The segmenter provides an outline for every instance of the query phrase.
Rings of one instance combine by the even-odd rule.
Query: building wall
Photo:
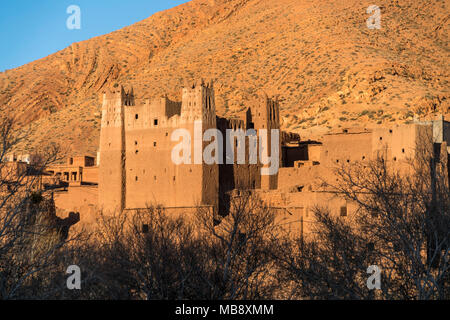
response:
[[[377,154],[383,154],[387,152],[386,156],[387,160],[398,161],[404,161],[415,158],[419,146],[418,143],[432,147],[432,126],[427,126],[415,124],[406,124],[408,125],[395,126],[388,128],[382,128],[374,129],[372,137],[372,143],[374,150],[374,157]]]
[[[59,191],[54,193],[55,206],[59,212],[65,215],[69,212],[80,212],[80,221],[84,224],[88,225],[97,221],[99,216],[98,211],[98,188],[95,186],[80,186],[78,187],[71,187],[64,191]]]
[[[95,164],[95,159],[94,157],[86,156],[75,156],[67,159],[67,165],[70,166],[89,167],[94,166]]]
[[[83,169],[83,176],[82,178],[83,182],[89,183],[92,184],[98,184],[99,178],[99,168],[97,167],[86,167],[84,168]]]
[[[358,131],[354,132],[328,134],[324,136],[320,159],[321,164],[329,167],[361,160],[369,159],[372,154],[372,136],[371,132]]]
[[[310,167],[306,167],[296,168],[292,167],[286,168],[280,168],[278,176],[278,189],[283,189],[295,187],[300,186],[306,186],[315,183],[319,183],[321,177],[326,176],[329,171],[328,169],[321,166],[312,166]]]
[[[308,144],[308,160],[320,162],[320,158],[322,151],[322,144]]]
[[[138,209],[153,205],[162,205],[166,207],[172,207],[204,205],[218,205],[218,164],[193,163],[196,143],[204,147],[207,143],[203,141],[203,133],[210,128],[216,128],[215,104],[212,83],[207,85],[202,83],[191,88],[183,88],[181,103],[173,102],[165,97],[151,101],[137,101],[131,92],[125,93],[122,88],[120,95],[108,100],[108,93],[104,97],[100,151],[101,162],[99,176],[100,196],[99,200],[101,207],[110,209],[117,208]],[[178,129],[184,129],[188,131],[192,140],[191,147],[191,164],[176,165],[172,160],[172,150],[179,142],[171,142],[171,134]]]
[[[124,112],[126,97],[123,87],[121,90],[110,92],[105,92],[103,98],[102,115],[99,152],[100,152],[101,164],[99,168],[99,207],[106,212],[111,212],[123,209],[125,204],[124,194],[125,188],[125,154],[124,121]]]

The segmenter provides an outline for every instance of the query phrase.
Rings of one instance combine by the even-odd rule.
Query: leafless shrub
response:
[[[10,152],[23,137],[16,136],[13,119],[3,117],[0,121],[0,299],[35,298],[45,295],[48,277],[42,277],[56,266],[55,261],[58,252],[66,241],[65,233],[59,225],[55,223],[54,204],[51,198],[41,192],[40,187],[40,177],[43,169],[58,158],[58,147],[52,146],[46,150],[29,166],[23,163],[11,162],[6,162],[5,156]]]
[[[386,160],[386,154],[380,154],[378,158],[372,161],[342,166],[335,171],[340,181],[334,185],[326,184],[327,189],[358,205],[354,218],[345,220],[331,216],[325,208],[316,208],[316,234],[311,240],[306,242],[303,248],[299,245],[287,243],[279,255],[284,270],[297,281],[296,290],[301,297],[314,298],[337,298],[360,299],[380,298],[385,299],[449,299],[449,241],[450,223],[449,178],[446,160],[441,162],[440,145],[431,143],[431,137],[425,133],[420,136],[414,158],[400,166]],[[374,292],[367,289],[364,279],[367,279],[366,268],[370,265],[378,265],[382,271],[382,283],[381,290]]]

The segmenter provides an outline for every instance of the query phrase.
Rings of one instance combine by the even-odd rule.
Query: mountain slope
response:
[[[45,141],[53,140],[62,142],[78,153],[97,151],[100,117],[99,93],[103,87],[120,84],[132,85],[139,97],[152,97],[167,93],[172,99],[179,99],[180,87],[200,77],[216,79],[216,103],[221,115],[231,116],[244,109],[250,99],[262,89],[271,94],[279,95],[282,101],[283,128],[301,133],[305,137],[317,137],[332,128],[356,125],[374,126],[388,123],[411,121],[414,113],[425,114],[436,112],[449,113],[449,90],[448,1],[407,0],[403,1],[378,1],[381,8],[381,30],[371,30],[366,27],[368,1],[353,0],[343,1],[321,0],[196,0],[157,14],[138,23],[115,32],[73,45],[55,54],[13,70],[0,74],[0,111],[13,113],[17,118],[19,126],[30,134],[20,148],[29,151]]]

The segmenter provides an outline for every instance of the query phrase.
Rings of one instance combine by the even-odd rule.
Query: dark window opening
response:
[[[149,231],[149,225],[147,224],[143,224],[142,227],[142,233],[148,233]]]
[[[135,181],[138,181],[138,176],[135,176]]]
[[[391,133],[394,131],[390,130],[388,131]]]
[[[154,125],[157,126],[158,124],[158,119],[154,119]]]
[[[135,114],[135,118],[136,120],[140,117],[139,116],[138,114]]]
[[[381,137],[379,138],[380,142],[383,138]]]
[[[138,144],[138,142],[136,140],[135,143],[136,147]]]
[[[153,145],[155,146],[153,147],[156,147],[157,143],[155,141]]]
[[[402,153],[405,153],[405,149],[402,149]]]
[[[347,215],[347,208],[346,206],[342,206],[341,208],[340,206],[340,216],[342,217],[346,217]]]
[[[138,154],[140,152],[137,150],[136,149],[135,154]]]

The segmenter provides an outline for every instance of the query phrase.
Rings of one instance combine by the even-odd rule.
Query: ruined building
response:
[[[270,130],[280,128],[279,100],[262,95],[255,101],[249,103],[248,109],[237,118],[229,119],[217,116],[213,83],[202,82],[182,89],[182,102],[172,101],[166,97],[149,100],[136,98],[132,89],[127,91],[122,88],[104,91],[103,99],[100,143],[96,166],[94,159],[86,156],[69,158],[67,164],[49,168],[49,172],[68,186],[62,190],[55,190],[55,201],[58,208],[66,212],[80,211],[82,222],[95,222],[99,210],[114,211],[143,209],[155,204],[183,214],[189,214],[202,205],[227,214],[227,205],[234,190],[250,189],[259,196],[297,231],[307,234],[313,220],[311,211],[317,204],[328,206],[332,214],[345,218],[354,212],[356,206],[331,190],[322,188],[323,182],[336,183],[336,177],[333,171],[337,166],[367,163],[382,154],[384,159],[400,169],[408,167],[408,162],[417,157],[418,147],[429,148],[446,173],[450,165],[450,123],[442,117],[432,121],[415,121],[409,124],[394,125],[384,128],[344,128],[327,133],[318,141],[304,140],[294,133],[280,132],[276,138]],[[267,142],[271,146],[271,139],[278,139],[280,169],[274,175],[261,175],[262,169],[268,167],[259,160],[253,164],[250,160],[251,136],[238,137],[227,144],[234,152],[234,159],[230,163],[225,151],[217,156],[222,158],[220,163],[196,162],[198,148],[202,151],[209,147],[214,138],[208,141],[205,137],[209,129],[218,129],[225,138],[227,129],[236,134],[239,130],[261,132],[268,129]],[[180,141],[172,138],[180,128],[192,138],[190,154],[191,162],[178,164],[173,161],[172,152]],[[239,162],[239,148],[244,148],[245,159]],[[262,150],[261,140],[257,140],[257,148]],[[271,157],[273,149],[268,148],[268,153]]]
[[[175,130],[185,129],[193,140],[191,144],[191,157],[195,158],[210,142],[204,142],[203,136],[208,129],[219,129],[225,137],[226,129],[239,130],[255,129],[257,133],[261,128],[269,131],[267,139],[270,146],[271,138],[271,129],[279,129],[279,106],[277,101],[264,96],[240,119],[228,119],[217,117],[216,112],[213,83],[202,82],[182,90],[182,102],[176,102],[164,97],[152,100],[136,99],[132,89],[126,92],[123,88],[105,91],[103,97],[102,116],[99,155],[99,207],[106,211],[145,208],[150,205],[161,205],[167,208],[192,208],[200,206],[210,206],[217,209],[222,205],[221,201],[228,191],[237,188],[253,189],[257,188],[277,189],[277,175],[265,176],[260,175],[261,163],[250,164],[247,160],[242,164],[226,164],[225,151],[223,164],[199,162],[193,161],[189,164],[177,164],[172,161],[172,151],[177,144],[171,138]],[[248,141],[235,141],[232,148],[248,147],[249,138],[244,138]],[[203,148],[194,148],[200,144]],[[248,160],[248,148],[245,156]]]

